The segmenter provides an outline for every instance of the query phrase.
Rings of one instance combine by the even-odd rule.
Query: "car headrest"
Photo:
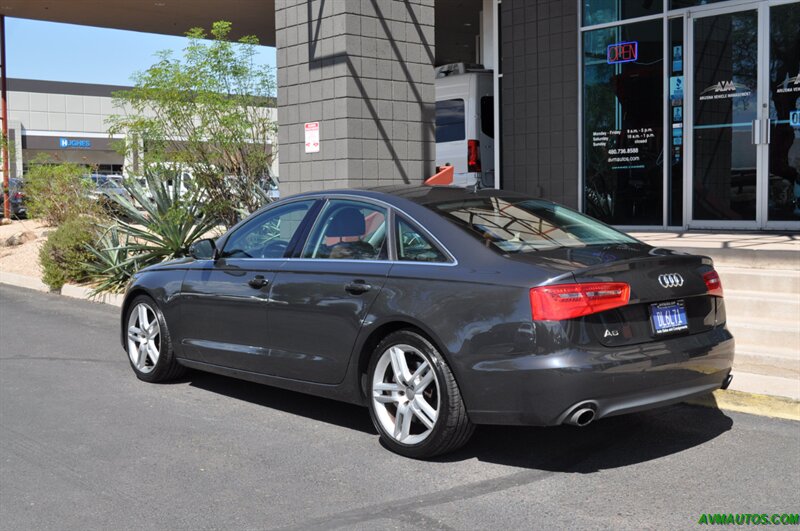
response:
[[[326,231],[325,237],[344,237],[363,236],[366,231],[366,226],[364,216],[357,208],[351,207],[346,207],[335,213]]]

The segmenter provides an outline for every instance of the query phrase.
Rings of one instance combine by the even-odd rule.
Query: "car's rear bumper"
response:
[[[707,332],[656,342],[626,347],[586,349],[568,348],[546,355],[539,354],[485,362],[468,369],[467,378],[479,383],[480,393],[467,393],[466,400],[470,419],[477,424],[554,425],[563,423],[568,415],[578,404],[587,403],[596,411],[595,419],[663,406],[708,393],[721,387],[730,373],[734,354],[734,339],[723,326]]]

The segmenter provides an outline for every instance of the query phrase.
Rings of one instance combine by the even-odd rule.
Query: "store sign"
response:
[[[732,98],[749,97],[752,92],[748,86],[731,80],[728,81],[721,81],[705,88],[700,94],[698,100],[728,99]]]
[[[320,143],[319,122],[304,123],[305,135],[305,153],[318,153],[320,150]]]
[[[64,137],[59,137],[59,147],[62,149],[86,149],[91,148],[91,140],[85,139],[72,139]]]
[[[792,77],[788,77],[782,82],[777,86],[776,92],[780,94],[785,93],[800,92],[800,73],[796,76]]]
[[[636,61],[638,57],[638,42],[634,41],[626,42],[612,44],[607,47],[607,60],[608,64],[615,64]]]

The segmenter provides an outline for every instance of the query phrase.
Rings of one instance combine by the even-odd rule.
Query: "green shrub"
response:
[[[123,291],[130,278],[141,266],[137,255],[130,251],[130,240],[127,234],[121,234],[118,226],[112,225],[104,230],[96,239],[96,243],[87,246],[87,250],[92,254],[92,259],[87,265],[90,278],[96,283],[91,295],[95,296],[104,293],[119,293]]]
[[[43,269],[42,281],[54,291],[60,290],[66,282],[82,282],[88,279],[90,275],[90,270],[88,264],[92,259],[92,255],[87,246],[95,242],[95,233],[91,220],[84,218],[73,218],[65,221],[54,231],[49,235],[39,254],[39,259]]]
[[[84,215],[96,216],[100,214],[98,203],[90,195],[91,186],[90,182],[82,177],[87,171],[85,167],[70,163],[52,164],[46,163],[46,159],[38,158],[32,162],[29,170],[25,176],[25,191],[27,196],[28,216],[39,219],[49,226],[57,226],[69,219]]]

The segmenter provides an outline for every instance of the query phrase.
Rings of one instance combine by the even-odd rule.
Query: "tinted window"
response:
[[[282,258],[289,244],[314,201],[310,200],[292,203],[272,209],[257,216],[238,229],[226,242],[222,255],[223,257],[246,258]]]
[[[465,140],[465,107],[464,100],[460,99],[436,101],[436,143]]]
[[[490,138],[494,138],[494,98],[491,96],[485,96],[481,98],[481,127],[482,133]]]
[[[636,243],[634,239],[573,210],[543,200],[488,197],[441,203],[433,205],[435,209],[485,243],[505,253],[525,252],[568,247],[583,247],[589,245]]]
[[[662,0],[627,0],[623,1],[615,0],[584,0],[583,15],[583,26],[605,23],[661,13],[663,9],[663,4]],[[706,4],[707,0],[699,0]]]
[[[397,258],[401,261],[430,262],[446,262],[447,259],[444,254],[423,235],[422,231],[414,227],[402,219],[397,218],[396,228],[397,236]]]
[[[585,212],[607,223],[618,225],[659,225],[663,224],[664,161],[664,136],[663,77],[664,61],[663,20],[655,20],[583,32],[583,108],[584,140],[583,159]],[[684,84],[680,76],[672,79],[672,98],[682,98],[682,88],[678,91],[675,86]]]
[[[331,200],[320,215],[303,252],[303,258],[369,260],[386,259],[385,245],[386,233],[386,210],[368,203],[346,200]]]

